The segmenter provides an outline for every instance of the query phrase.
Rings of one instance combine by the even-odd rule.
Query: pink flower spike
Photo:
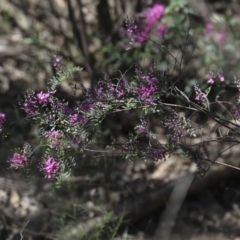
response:
[[[53,157],[49,157],[49,155],[46,160],[44,162],[40,168],[40,170],[44,172],[45,174],[45,178],[49,178],[49,179],[54,177],[55,173],[56,174],[60,167],[60,163],[56,161],[55,160]]]
[[[159,4],[155,4],[152,8],[150,8],[145,12],[146,16],[146,23],[148,26],[152,26],[155,22],[157,22],[159,18],[160,18],[164,15],[165,11],[165,9],[164,5]]]

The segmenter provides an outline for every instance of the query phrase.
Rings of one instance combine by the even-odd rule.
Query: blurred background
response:
[[[179,88],[191,98],[195,81],[204,89],[208,88],[206,73],[211,70],[216,74],[221,70],[226,81],[212,89],[209,98],[213,100],[217,95],[221,100],[232,101],[237,98],[237,92],[233,87],[234,77],[239,78],[239,57],[240,2],[236,0],[217,0],[213,1],[201,0],[171,0],[167,1],[139,0],[126,1],[118,0],[0,0],[0,112],[6,113],[5,139],[0,139],[0,239],[105,239],[137,239],[240,239],[240,171],[215,164],[203,178],[195,175],[196,165],[189,159],[173,155],[163,162],[145,162],[141,160],[134,162],[124,161],[114,156],[98,158],[85,154],[75,156],[77,164],[69,181],[63,181],[60,190],[53,190],[51,181],[46,180],[40,173],[33,171],[28,179],[19,172],[8,167],[13,147],[21,147],[26,141],[37,147],[39,140],[35,125],[22,120],[25,116],[18,106],[18,96],[23,96],[27,89],[46,92],[49,79],[57,73],[52,63],[55,55],[62,56],[65,67],[81,66],[83,70],[77,73],[67,82],[62,82],[58,90],[58,97],[71,100],[73,95],[69,83],[81,82],[86,88],[95,83],[106,71],[113,80],[125,73],[126,79],[134,76],[134,63],[147,70],[152,57],[156,60],[157,68],[173,79],[178,79]],[[129,112],[114,115],[104,120],[98,129],[107,145],[112,136],[118,140],[124,141],[137,124],[139,113]],[[125,21],[127,16],[134,18],[141,31],[142,37],[130,40],[126,30]],[[238,150],[237,146],[221,155],[220,161],[240,167]],[[151,129],[160,139],[164,137],[164,131],[159,125],[159,120],[152,118]],[[224,146],[220,142],[211,146],[211,154],[216,156]],[[207,124],[207,119],[195,114],[191,120]],[[208,124],[205,130],[211,133],[212,126]],[[170,99],[171,103],[178,103],[175,99]],[[181,62],[181,66],[176,64],[176,59]],[[162,47],[169,49],[167,54]],[[178,109],[179,114],[186,114]]]

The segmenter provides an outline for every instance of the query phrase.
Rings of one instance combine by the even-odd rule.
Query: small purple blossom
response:
[[[235,109],[233,111],[233,117],[237,120],[239,120],[240,118],[240,105],[238,104],[236,104]]]
[[[206,99],[206,94],[203,93],[197,84],[195,84],[194,88],[196,97],[195,98],[196,101],[203,103],[203,101],[207,100]]]
[[[137,126],[137,129],[139,133],[145,133],[149,130],[148,129],[149,120],[144,118],[142,119],[141,120],[141,125]]]
[[[177,113],[175,111],[171,110],[171,114],[170,116],[165,118],[164,121],[161,122],[164,127],[168,130],[169,134],[167,136],[169,140],[171,143],[175,143],[177,142],[179,138],[183,136],[183,130],[179,125],[179,117]]]
[[[216,37],[216,41],[218,44],[218,45],[220,49],[225,41],[226,41],[227,37],[225,32],[219,32],[221,33],[217,33]]]
[[[59,134],[59,131],[57,130],[53,130],[55,131],[51,131],[46,134],[47,137],[56,139]]]
[[[164,127],[170,130],[171,130],[177,127],[178,122],[179,118],[178,114],[174,111],[171,111],[171,116],[168,117],[164,119],[164,121],[162,123]]]
[[[157,30],[157,36],[162,36],[166,33],[167,27],[168,26],[164,23],[160,25]]]
[[[97,88],[95,89],[98,99],[102,100],[106,99],[110,99],[114,97],[116,93],[115,87],[110,79],[108,74],[104,74],[104,76],[98,81]]]
[[[87,139],[82,137],[83,136],[79,137],[81,136],[75,136],[72,141],[73,144],[77,144],[79,146],[77,147],[82,147],[87,143]]]
[[[25,94],[24,98],[25,98],[23,103],[23,100],[19,99],[19,105],[21,106],[21,110],[22,108],[26,113],[29,116],[33,115],[37,113],[37,99],[35,93],[33,91],[29,91]]]
[[[63,69],[63,67],[61,63],[62,57],[60,56],[54,55],[54,60],[53,64],[56,70],[58,71],[62,71]]]
[[[60,131],[56,130],[58,131],[54,130],[56,131],[51,131],[46,133],[45,135],[48,139],[49,137],[50,143],[50,147],[53,148],[58,149],[59,147],[60,142],[59,138],[60,134]]]
[[[205,30],[205,34],[211,36],[214,28],[213,24],[209,23],[206,23]]]
[[[77,114],[74,114],[70,116],[70,123],[75,123],[79,122],[80,118],[81,117]]]
[[[156,150],[155,150],[150,153],[152,154],[150,154],[153,159],[157,161],[160,160],[164,160],[165,162],[166,158],[166,152],[164,150],[160,149]]]
[[[127,17],[125,21],[126,27],[127,27],[127,31],[129,35],[129,36],[133,36],[137,34],[137,27],[133,19],[128,17]]]
[[[153,94],[157,89],[157,79],[155,78],[150,78],[152,79],[145,80],[145,83],[136,89],[138,97],[141,99],[146,100],[144,101],[152,103],[153,101],[153,99],[151,97]]]
[[[122,78],[118,81],[118,83],[116,87],[116,91],[117,97],[121,97],[125,95],[127,92],[127,85],[128,87],[126,79],[124,77]]]
[[[224,82],[225,80],[224,76],[223,75],[223,71],[219,71],[218,73],[218,77],[221,82]]]
[[[179,138],[183,136],[183,129],[182,128],[178,128],[177,133],[177,137]]]
[[[152,5],[154,6],[150,8],[143,12],[143,16],[144,14],[146,18],[146,22],[145,20],[147,27],[148,28],[152,28],[153,24],[157,22],[164,14],[165,13],[165,9],[164,5],[158,4],[154,4],[156,5]]]
[[[17,169],[19,168],[23,168],[29,165],[28,162],[28,160],[26,156],[25,155],[17,154],[19,153],[14,153],[14,154],[11,160],[10,159],[11,165],[11,167],[13,167]]]
[[[126,23],[128,35],[134,37],[134,39],[137,38],[137,42],[140,43],[144,43],[149,37],[152,31],[153,27],[154,24],[164,15],[165,11],[165,6],[161,4],[156,4],[139,14],[140,17],[144,19],[140,26],[139,25],[139,30],[133,19],[129,18],[126,19],[125,23]],[[165,24],[161,24],[156,33],[158,36],[162,36],[165,32],[166,30],[166,26]]]
[[[41,166],[40,169],[42,171],[45,173],[45,178],[49,178],[49,179],[54,177],[55,173],[56,174],[60,167],[60,163],[56,161],[55,160],[53,157],[48,156],[47,158]]]
[[[84,101],[86,102],[82,102],[80,107],[80,111],[84,112],[88,112],[92,107],[92,103],[88,102],[90,101]]]
[[[63,112],[64,114],[69,115],[73,114],[73,110],[68,106],[64,106],[63,108]]]
[[[46,104],[50,101],[49,100],[50,95],[55,93],[57,91],[55,90],[53,91],[48,92],[50,91],[47,92],[49,93],[43,93],[41,90],[41,92],[37,94],[37,99],[39,103],[45,105],[43,106],[48,105]]]
[[[210,71],[207,73],[208,83],[212,85],[215,83],[215,77],[212,71]]]
[[[50,95],[50,93],[44,93],[41,91],[38,95],[37,93],[38,102],[44,105],[46,105],[48,103],[48,99]]]
[[[5,114],[4,113],[0,113],[0,133],[1,133],[3,128],[3,124],[5,121]]]

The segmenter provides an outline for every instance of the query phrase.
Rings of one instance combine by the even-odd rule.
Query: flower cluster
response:
[[[149,119],[143,118],[141,120],[140,118],[141,124],[142,125],[137,126],[136,129],[138,133],[143,134],[147,133],[148,131]]]
[[[62,61],[62,57],[60,56],[54,55],[54,60],[53,64],[56,70],[59,72],[63,71],[63,66],[61,62]]]
[[[159,20],[164,16],[165,12],[165,6],[161,4],[154,4],[153,6],[144,11],[139,14],[139,17],[143,19],[142,20],[138,27],[132,18],[127,18],[125,24],[126,22],[127,31],[129,36],[132,37],[136,38],[137,42],[142,44],[143,43],[149,38],[155,25],[157,25],[155,34],[158,36],[162,36],[165,34],[167,27],[165,23],[158,23]]]
[[[39,108],[42,107],[46,106],[50,101],[50,97],[57,91],[48,91],[48,93],[45,93],[41,92],[37,94],[33,91],[29,91],[25,94],[24,98],[24,102],[22,99],[19,99],[19,104],[21,108],[22,109],[26,112],[27,116],[31,116],[36,114],[39,113]]]
[[[108,74],[105,74],[98,82],[96,90],[96,95],[99,97],[97,98],[103,100],[107,99],[111,99],[116,96],[116,91],[115,87],[110,79]]]
[[[150,154],[153,159],[157,161],[159,160],[163,160],[166,161],[166,151],[165,151],[162,149],[159,149],[151,151],[151,154]]]
[[[29,165],[27,156],[26,155],[22,155],[18,153],[14,153],[14,154],[11,160],[10,159],[11,167],[17,168],[16,169],[20,168],[24,168],[28,166]]]
[[[170,111],[170,116],[165,118],[161,123],[168,131],[170,133],[167,136],[170,142],[175,144],[179,139],[179,138],[183,136],[183,130],[179,123],[180,121],[180,119],[178,115],[175,111],[171,110]]]
[[[41,92],[37,94],[37,98],[38,102],[44,106],[46,106],[49,101],[48,99],[50,96],[50,95],[55,93],[57,91],[52,91],[47,93],[43,93],[41,90]]]
[[[156,77],[157,73],[155,65],[155,62],[152,62],[151,65],[149,73],[145,74],[142,71],[139,67],[140,66],[136,66],[135,72],[138,77],[139,81],[139,84],[135,89],[136,94],[139,99],[147,103],[154,103],[154,93],[159,90],[160,86],[159,81]]]
[[[56,161],[55,160],[53,157],[48,156],[44,161],[40,168],[40,170],[44,172],[45,176],[45,178],[53,178],[58,171],[60,167],[60,163]]]
[[[226,30],[225,32],[224,30],[219,32],[215,30],[214,29],[214,25],[211,23],[207,22],[205,26],[205,35],[214,39],[214,40],[218,45],[219,48],[222,48],[223,44],[226,42],[227,38]]]
[[[145,83],[144,83],[141,85],[136,89],[138,96],[141,100],[144,100],[149,103],[153,103],[153,98],[151,97],[153,94],[157,89],[157,79],[155,78],[151,78],[153,79],[146,79]]]
[[[127,31],[130,37],[131,36],[135,36],[137,33],[138,35],[137,26],[132,18],[127,17],[125,21],[126,27],[127,27]]]
[[[212,85],[214,84],[217,79],[219,79],[220,82],[224,82],[225,80],[224,75],[223,77],[223,72],[224,71],[220,70],[217,75],[213,75],[215,74],[211,71],[210,70],[207,74],[208,83]]]
[[[206,97],[207,97],[205,93],[202,92],[199,86],[200,85],[195,84],[194,86],[195,94],[196,95],[195,100],[199,102],[200,103],[205,105]]]
[[[49,140],[50,144],[50,148],[54,148],[57,149],[59,148],[60,140],[60,135],[61,135],[60,131],[56,130],[53,131],[47,132],[46,131],[45,135],[48,140]]]
[[[165,9],[164,5],[158,4],[156,4],[146,10],[140,14],[144,19],[142,23],[139,28],[140,29],[141,29],[138,35],[138,39],[137,37],[138,42],[142,43],[146,41],[149,38],[153,28],[154,24],[159,21],[160,18],[164,16],[165,10]],[[157,30],[156,32],[158,36],[162,36],[165,33],[166,29],[166,25],[164,24],[160,24],[159,26],[158,24]]]

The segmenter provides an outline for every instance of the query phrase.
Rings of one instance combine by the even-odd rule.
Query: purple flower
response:
[[[68,106],[64,106],[63,111],[64,114],[69,115],[73,114],[73,110]]]
[[[152,78],[148,80],[145,80],[145,83],[141,86],[137,88],[137,92],[138,96],[140,99],[145,99],[148,103],[150,100],[150,103],[152,99],[150,98],[153,93],[157,90],[157,80],[156,78]]]
[[[53,157],[48,156],[47,158],[41,166],[40,169],[42,171],[45,173],[45,178],[49,178],[49,179],[53,177],[56,174],[60,167],[60,163],[56,161],[55,160]]]
[[[145,118],[141,119],[141,125],[137,126],[137,129],[139,133],[146,133],[148,131],[148,127],[149,121],[148,119],[143,119]]]
[[[212,71],[209,71],[207,75],[208,81],[208,83],[212,85],[212,83],[213,85],[215,81],[215,77]]]
[[[46,133],[45,135],[48,139],[49,138],[51,146],[49,147],[53,148],[58,149],[60,142],[58,138],[59,136],[59,131],[54,130],[56,131],[51,131]]]
[[[157,35],[159,36],[163,36],[166,32],[167,27],[165,23],[164,23],[160,25],[157,30]]]
[[[0,134],[2,131],[3,124],[5,121],[5,114],[4,113],[0,113]]]
[[[56,139],[59,134],[59,131],[57,130],[53,131],[51,131],[46,134],[46,136],[50,137],[51,138],[55,138]]]
[[[240,118],[240,108],[239,104],[236,104],[234,111],[233,110],[233,115],[236,120],[239,120]]]
[[[127,31],[130,37],[131,36],[136,35],[137,33],[137,26],[135,24],[134,20],[131,18],[127,17],[125,21],[126,27],[127,27]]]
[[[21,110],[22,108],[26,113],[29,116],[33,115],[37,113],[37,101],[35,93],[32,91],[28,91],[26,95],[25,93],[24,99],[25,98],[23,103],[23,100],[19,99],[19,105],[21,106]]]
[[[223,73],[224,72],[220,71],[218,73],[219,80],[222,82],[226,81],[225,80],[224,75],[223,77]]]
[[[75,136],[72,141],[73,144],[77,144],[79,147],[83,147],[87,142],[87,139],[79,136]]]
[[[145,19],[143,23],[142,23],[140,27],[140,31],[137,35],[137,41],[140,43],[142,43],[146,41],[150,35],[153,28],[153,25],[163,16],[165,11],[165,7],[163,5],[159,4],[155,4],[153,7],[149,8],[140,14],[141,17],[142,15]],[[160,25],[159,30],[158,28],[157,35],[158,35],[162,36],[166,29],[166,25],[162,24],[164,25]]]
[[[146,22],[147,26],[151,28],[154,23],[156,22],[164,15],[165,11],[165,7],[163,5],[159,4],[155,4],[152,8],[150,8],[143,13],[146,17]]]
[[[183,136],[183,132],[182,128],[178,128],[177,133],[177,138],[179,138]]]
[[[74,114],[70,116],[70,122],[73,123],[79,122],[80,119],[78,114]]]
[[[167,117],[161,122],[164,127],[168,130],[169,134],[167,136],[170,142],[172,143],[176,143],[179,139],[179,138],[183,136],[183,132],[182,128],[179,127],[179,117],[177,113],[175,111],[171,110],[171,115],[168,117]]]
[[[209,23],[206,23],[205,30],[205,34],[210,36],[212,34],[213,28],[214,30],[213,24]]]
[[[49,93],[43,93],[41,90],[41,92],[37,94],[37,99],[40,104],[46,105],[49,101],[48,98],[49,100],[50,95],[55,93],[57,91],[55,90],[53,91],[48,92],[50,91],[47,92]]]
[[[206,94],[203,93],[197,84],[196,83],[194,87],[196,98],[195,96],[195,100],[201,102],[202,104],[204,100],[205,102],[206,98]]]
[[[80,107],[80,110],[84,112],[88,112],[92,107],[92,104],[88,101],[86,101],[82,103]]]
[[[25,155],[21,155],[17,153],[14,153],[14,154],[11,160],[10,159],[11,165],[11,167],[13,167],[17,169],[18,168],[23,168],[29,165],[28,163],[28,159],[27,158]]]
[[[97,98],[101,100],[106,99],[113,98],[115,94],[116,93],[115,88],[113,84],[110,79],[108,74],[105,74],[98,82],[96,90]]]
[[[217,33],[216,37],[216,41],[218,44],[218,45],[220,49],[225,41],[226,41],[227,37],[225,33],[223,32],[219,33]]]
[[[63,69],[63,67],[61,63],[62,58],[63,57],[54,55],[54,63],[53,64],[56,70],[58,71],[62,71]]]
[[[122,78],[118,81],[118,83],[116,87],[116,91],[117,97],[121,97],[125,95],[127,92],[127,85],[128,87],[126,79],[124,77]]]
[[[156,150],[155,150],[151,152],[151,157],[155,159],[153,160],[164,160],[165,162],[166,158],[166,154],[164,150],[160,149]]]
[[[41,91],[38,95],[37,93],[38,102],[44,105],[46,105],[48,103],[48,99],[50,95],[50,93],[44,93]]]

